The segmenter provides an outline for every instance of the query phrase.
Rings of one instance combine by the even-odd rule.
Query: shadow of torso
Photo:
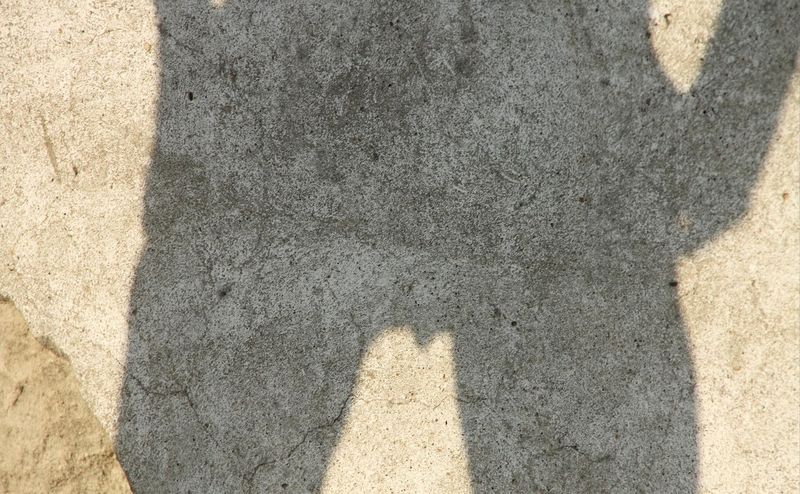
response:
[[[492,6],[434,2],[257,3],[231,0],[218,7],[199,1],[158,2],[162,75],[157,139],[145,199],[146,245],[132,290],[129,348],[117,446],[134,488],[141,492],[317,490],[337,437],[364,347],[389,326],[412,326],[423,344],[438,331],[453,332],[460,412],[475,491],[686,492],[695,489],[696,447],[691,360],[675,296],[673,267],[678,257],[715,235],[742,213],[772,128],[794,49],[774,16],[733,1],[724,9],[699,89],[676,95],[658,69],[649,50],[644,5],[587,8],[581,5],[504,3]],[[755,33],[765,36],[741,59],[759,61],[762,74],[745,77],[724,63],[730,49]]]

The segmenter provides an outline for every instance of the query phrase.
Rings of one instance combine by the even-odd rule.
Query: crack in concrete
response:
[[[348,404],[353,397],[352,390],[347,396],[340,407],[336,416],[328,422],[311,428],[305,431],[300,441],[290,448],[284,457],[284,461],[290,459],[297,450],[306,443],[311,434],[333,426],[342,419]],[[246,492],[253,492],[254,487],[253,482],[259,470],[265,467],[274,465],[277,460],[262,460],[252,469],[250,473],[245,475],[243,479],[243,486]]]
[[[580,449],[577,443],[569,444],[559,444],[557,447],[544,451],[540,454],[536,455],[536,457],[552,457],[566,450],[572,450],[580,456],[586,459],[589,463],[594,464],[603,463],[612,460],[612,455],[607,453],[597,457],[595,457],[588,453]]]
[[[41,126],[42,130],[43,138],[48,158],[54,171],[55,179],[60,184],[61,179],[58,167],[55,153],[53,144],[48,132],[46,124],[43,116],[39,114],[39,122]]]
[[[211,425],[202,418],[194,401],[185,387],[180,387],[163,391],[153,389],[147,386],[136,376],[129,373],[128,376],[134,382],[147,394],[163,397],[183,397],[191,410],[197,422],[201,425],[204,432],[214,443],[217,447],[219,451],[226,451],[211,430]],[[233,452],[234,463],[241,467],[240,458]]]

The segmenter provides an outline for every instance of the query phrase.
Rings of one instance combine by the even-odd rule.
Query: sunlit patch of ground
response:
[[[58,354],[56,349],[44,341],[44,345],[31,336],[21,315],[10,302],[0,300],[0,446],[0,493],[57,493],[88,492],[121,493],[130,492],[130,487],[113,451],[111,441],[80,395],[78,384],[68,360]]]
[[[749,211],[736,226],[679,264],[679,300],[691,341],[697,387],[700,492],[788,492],[800,485],[800,389],[798,351],[800,343],[800,196],[800,74],[796,73],[758,183],[753,192]]]
[[[649,31],[651,47],[664,72],[679,92],[684,93],[690,89],[698,76],[701,69],[708,45],[712,35],[721,6],[721,0],[697,0],[693,2],[683,2],[675,0],[651,0]]]
[[[391,328],[370,346],[363,360],[339,443],[332,457],[323,488],[323,492],[370,492],[379,487],[382,492],[467,492],[471,490],[467,456],[459,417],[451,333],[439,333],[427,346],[419,346],[411,328]]]

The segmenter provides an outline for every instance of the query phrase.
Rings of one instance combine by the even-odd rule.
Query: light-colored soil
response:
[[[0,493],[27,493],[88,492],[121,493],[131,492],[124,472],[118,463],[109,438],[82,398],[69,361],[46,341],[40,342],[31,336],[21,315],[10,302],[0,299],[0,448]]]

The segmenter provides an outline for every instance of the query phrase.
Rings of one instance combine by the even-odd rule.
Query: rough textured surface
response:
[[[677,268],[681,282],[678,297],[691,342],[698,393],[699,464],[703,490],[709,492],[794,492],[800,485],[800,298],[800,72],[796,72],[782,109],[781,116],[747,213],[729,230],[701,249],[681,259]]]
[[[360,372],[395,327],[407,327],[421,346],[452,340],[453,386],[463,446],[441,430],[444,454],[452,457],[453,487],[483,491],[658,491],[790,489],[797,481],[797,389],[785,390],[777,376],[798,377],[790,350],[797,347],[797,299],[764,296],[798,291],[798,277],[770,275],[797,253],[797,226],[797,122],[786,116],[777,135],[779,114],[797,113],[797,92],[788,92],[797,45],[798,4],[733,1],[701,4],[717,22],[693,21],[669,3],[618,2],[607,5],[450,2],[163,2],[99,8],[71,3],[30,13],[19,3],[4,30],[4,95],[2,211],[0,246],[9,257],[0,285],[20,306],[37,334],[47,333],[73,359],[85,393],[104,425],[115,434],[121,460],[137,490],[313,490],[372,479],[378,489],[403,484],[377,481],[385,452],[359,466],[357,448],[374,444],[358,394],[371,392]],[[430,465],[417,447],[427,414],[393,452],[415,458],[397,464]],[[776,406],[780,455],[770,454],[767,417],[751,402]],[[736,344],[732,369],[717,343]],[[787,353],[768,361],[755,357],[778,347]],[[721,439],[734,434],[743,438],[732,448]],[[744,276],[741,265],[765,267]]]
[[[376,488],[389,492],[467,492],[470,485],[468,465],[458,410],[459,403],[453,365],[453,342],[449,334],[443,332],[423,347],[418,347],[412,328],[390,328],[372,343],[363,356],[358,378],[354,387],[340,438],[323,481],[323,492],[370,492]]]
[[[132,275],[143,240],[140,223],[144,176],[147,172],[154,130],[153,108],[157,97],[157,40],[151,1],[96,4],[92,1],[68,0],[37,3],[3,2],[3,22],[0,26],[0,195],[0,290],[12,299],[36,336],[47,335],[70,358],[84,394],[104,427],[113,431],[126,346],[128,302]]]
[[[0,443],[2,447],[0,458],[0,493],[62,493],[85,492],[122,493],[130,492],[126,477],[115,456],[109,438],[80,396],[79,387],[67,360],[41,344],[31,336],[23,319],[11,303],[0,299]]]

